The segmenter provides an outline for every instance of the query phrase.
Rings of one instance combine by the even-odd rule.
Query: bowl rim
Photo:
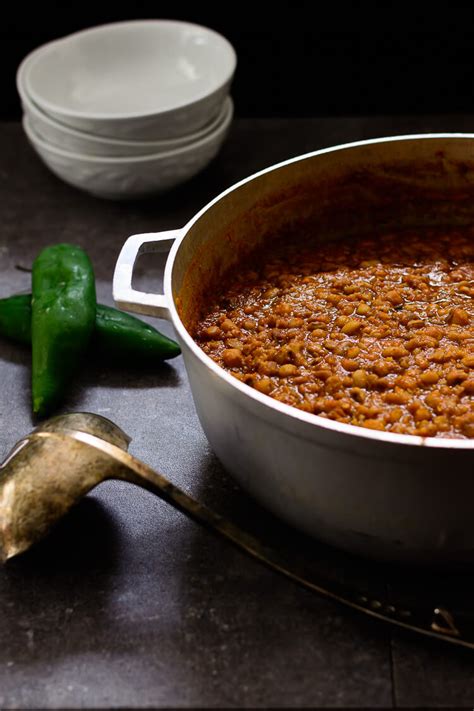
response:
[[[220,123],[210,132],[198,140],[179,147],[173,150],[156,152],[149,154],[130,156],[109,156],[91,155],[84,153],[77,153],[59,148],[41,138],[31,126],[26,113],[22,119],[22,127],[30,141],[44,150],[56,155],[72,160],[111,166],[146,163],[171,157],[179,157],[211,143],[218,137],[226,132],[230,125],[233,117],[234,109],[232,98],[228,96],[225,112]]]
[[[172,246],[166,263],[163,284],[171,320],[179,336],[194,356],[220,380],[243,395],[249,402],[254,401],[267,410],[281,416],[286,416],[285,421],[297,420],[302,424],[353,438],[354,442],[376,442],[383,446],[402,445],[405,451],[423,448],[446,451],[453,450],[466,450],[474,451],[474,439],[435,437],[428,437],[375,430],[328,419],[283,403],[244,384],[234,377],[205,353],[187,330],[179,314],[173,297],[172,280],[173,269],[178,251],[195,223],[216,204],[222,199],[244,185],[266,174],[295,163],[329,153],[343,151],[365,146],[404,141],[447,139],[457,139],[474,141],[474,133],[444,133],[407,134],[387,136],[340,144],[298,155],[270,166],[240,180],[216,196],[192,217],[182,229],[176,231],[177,236]],[[343,450],[345,445],[342,441],[338,446]]]
[[[186,107],[194,106],[214,94],[231,81],[236,69],[237,61],[236,51],[228,39],[215,30],[200,24],[186,21],[169,19],[137,19],[108,23],[84,29],[56,39],[42,45],[31,52],[25,57],[19,67],[17,75],[23,68],[24,86],[30,98],[47,112],[75,119],[94,121],[119,122],[136,119],[143,119],[162,118]],[[73,110],[45,99],[39,94],[31,84],[31,72],[36,63],[40,61],[45,54],[49,54],[59,47],[78,40],[83,36],[87,36],[113,33],[116,28],[131,27],[149,27],[152,26],[158,27],[173,26],[181,29],[186,27],[196,29],[218,39],[229,55],[230,61],[230,70],[211,90],[207,90],[200,93],[190,101],[180,101],[160,109],[146,112],[134,111],[115,113]]]

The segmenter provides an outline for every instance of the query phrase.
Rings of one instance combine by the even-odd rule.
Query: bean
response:
[[[222,354],[223,361],[226,367],[233,368],[238,368],[242,366],[243,362],[243,358],[242,353],[239,349],[233,348],[229,349],[225,349]]]

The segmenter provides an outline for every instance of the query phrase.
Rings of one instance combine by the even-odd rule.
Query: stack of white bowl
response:
[[[18,69],[17,85],[24,111],[23,126],[30,143],[47,166],[66,182],[100,197],[118,199],[139,197],[167,190],[189,179],[205,167],[219,151],[229,129],[233,114],[233,104],[229,92],[236,64],[236,55],[229,42],[213,30],[197,25],[176,21],[151,20],[116,23],[82,31],[42,46],[27,56]]]

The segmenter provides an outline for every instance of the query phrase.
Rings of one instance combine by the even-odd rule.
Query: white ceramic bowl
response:
[[[228,112],[232,101],[230,97],[226,97],[220,111],[213,120],[198,131],[180,138],[170,139],[159,141],[130,141],[105,138],[71,128],[51,118],[34,104],[25,92],[21,92],[22,106],[29,125],[36,135],[53,146],[69,152],[85,154],[93,156],[121,157],[147,155],[158,153],[166,153],[196,142],[204,138],[221,124]]]
[[[201,129],[219,112],[232,80],[236,64],[235,51],[226,39],[212,30],[195,24],[166,20],[149,20],[114,23],[82,31],[42,46],[26,57],[19,70],[23,75],[24,87],[31,100],[53,118],[71,127],[101,136],[131,140],[161,140],[183,136]]]
[[[59,149],[45,141],[35,133],[27,116],[23,117],[23,127],[32,146],[50,170],[66,182],[98,197],[114,199],[124,199],[137,198],[165,191],[184,182],[198,173],[216,156],[228,132],[233,117],[233,103],[229,100],[227,111],[221,122],[213,131],[197,141],[169,152],[135,157],[112,157],[92,156],[70,152]]]

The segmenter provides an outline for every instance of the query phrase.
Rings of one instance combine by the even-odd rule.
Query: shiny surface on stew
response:
[[[282,402],[320,416],[368,428],[424,436],[474,438],[474,229],[425,229],[324,242],[309,234],[277,240],[255,253],[245,264],[225,277],[226,286],[193,333],[198,343],[209,356],[242,382]]]

